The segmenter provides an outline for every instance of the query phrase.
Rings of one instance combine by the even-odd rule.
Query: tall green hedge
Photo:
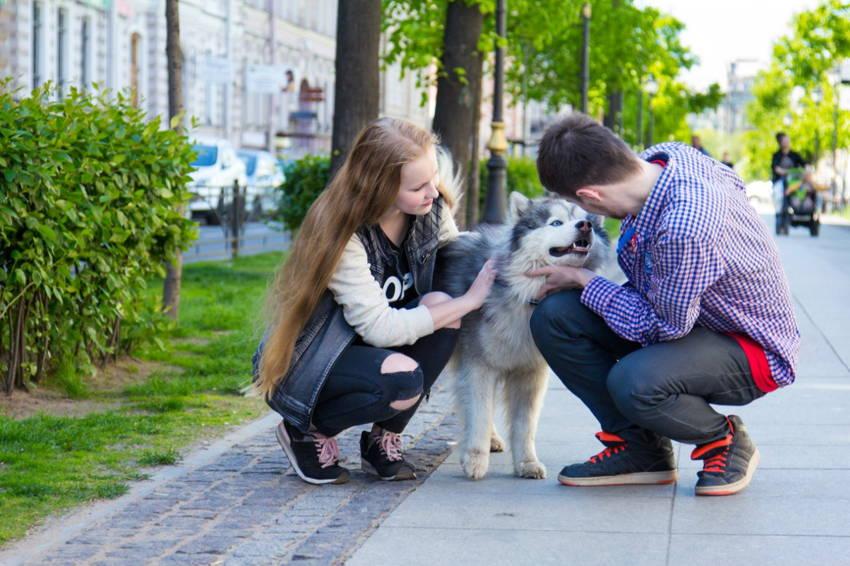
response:
[[[194,238],[194,226],[177,211],[189,199],[186,184],[193,154],[185,138],[150,121],[122,97],[110,102],[103,93],[91,96],[73,90],[62,100],[57,100],[47,86],[23,98],[7,89],[0,83],[0,369],[3,388],[24,387],[61,363],[97,363],[129,347],[133,341],[155,330],[156,318],[142,303],[141,294],[146,278],[163,272],[163,264]]]

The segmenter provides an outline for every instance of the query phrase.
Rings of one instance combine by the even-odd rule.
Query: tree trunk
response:
[[[182,77],[182,53],[180,45],[179,14],[178,0],[166,0],[166,24],[167,28],[166,49],[168,76],[168,89],[169,123],[178,132],[183,132],[182,116],[183,108]],[[171,318],[176,320],[178,316],[182,273],[182,252],[178,248],[174,261],[166,266],[166,275],[163,288],[163,312]]]
[[[612,90],[607,96],[607,110],[603,119],[603,124],[610,129],[619,135],[621,135],[620,131],[622,110],[623,93],[619,90]]]
[[[478,6],[468,6],[464,0],[450,1],[447,8],[441,75],[438,80],[436,108],[432,128],[440,136],[442,143],[451,153],[455,163],[461,170],[464,177],[468,178],[474,172],[477,176],[477,171],[472,171],[472,142],[474,138],[475,116],[481,112],[475,103],[481,100],[475,93],[481,86],[481,69],[482,59],[477,47],[483,24],[483,16]],[[466,226],[467,215],[466,210],[471,204],[471,195],[467,191],[467,197],[462,199],[455,218],[462,229]]]
[[[613,84],[609,83],[607,86],[607,108],[603,118],[603,125],[607,127],[622,137],[622,127],[623,95],[622,90],[618,84]],[[615,17],[614,21],[619,22],[616,18],[621,6],[621,0],[612,0],[611,5]]]
[[[344,161],[357,133],[370,122],[379,116],[379,55],[381,11],[381,0],[339,0],[338,7],[335,71],[335,86],[331,165],[332,176]]]
[[[483,70],[483,57],[479,57],[479,63],[476,68],[476,78],[477,84],[474,88],[475,95],[473,103],[473,113],[472,138],[470,146],[470,156],[464,200],[466,201],[466,227],[470,228],[478,224],[480,219],[479,202],[481,189],[479,168],[480,156],[480,133],[482,86]]]

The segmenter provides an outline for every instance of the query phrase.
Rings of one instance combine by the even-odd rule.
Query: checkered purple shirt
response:
[[[800,339],[788,284],[773,239],[754,209],[748,203],[743,182],[732,170],[692,148],[678,143],[665,143],[648,148],[640,157],[649,161],[660,159],[667,163],[638,216],[624,219],[618,261],[629,280],[622,287],[600,276],[592,279],[582,294],[582,302],[602,317],[619,336],[644,345],[685,337],[696,324],[718,332],[745,334],[764,349],[773,380],[781,387],[793,383]]]

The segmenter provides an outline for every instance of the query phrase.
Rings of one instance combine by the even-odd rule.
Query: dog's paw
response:
[[[495,431],[491,434],[490,443],[490,453],[497,453],[504,452],[506,446],[504,441]]]
[[[468,478],[475,480],[481,479],[486,475],[489,464],[489,454],[478,449],[472,449],[463,453],[461,457],[461,466]]]
[[[547,472],[545,467],[540,461],[525,461],[518,464],[515,468],[515,474],[520,477],[534,479],[545,479]]]

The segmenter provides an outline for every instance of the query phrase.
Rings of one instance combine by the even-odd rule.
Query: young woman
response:
[[[495,275],[492,265],[486,264],[468,292],[457,299],[431,290],[437,248],[458,236],[451,209],[454,201],[449,158],[438,153],[433,135],[405,121],[384,118],[371,123],[358,136],[343,166],[311,207],[270,294],[270,328],[254,356],[255,382],[271,407],[284,417],[275,433],[296,472],[304,481],[315,484],[347,482],[349,472],[339,465],[339,450],[334,436],[351,427],[371,423],[371,432],[361,432],[360,449],[363,469],[385,480],[415,479],[414,469],[403,459],[400,435],[448,360],[455,345],[462,316],[480,307],[488,294]]]

